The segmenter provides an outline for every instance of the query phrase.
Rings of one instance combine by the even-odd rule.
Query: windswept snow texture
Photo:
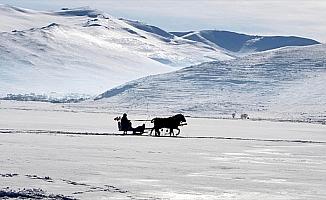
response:
[[[210,45],[214,47],[216,45],[232,52],[246,53],[255,52],[259,52],[278,48],[288,46],[306,46],[320,43],[316,41],[311,39],[291,36],[286,37],[284,36],[257,36],[241,34],[227,31],[207,30],[197,32],[195,31],[185,32],[170,32],[173,34],[180,37],[187,39],[204,43]]]
[[[124,111],[152,112],[156,114],[175,113],[185,113],[193,116],[208,117],[217,117],[226,116],[231,117],[231,113],[235,112],[239,114],[246,113],[252,118],[302,120],[313,120],[321,122],[326,119],[326,92],[325,88],[326,78],[326,45],[317,45],[308,47],[292,47],[260,53],[229,61],[207,63],[182,69],[176,72],[143,78],[119,87],[126,88],[119,93],[119,89],[109,90],[98,97],[93,106],[101,105]]]
[[[53,92],[60,94],[75,93],[95,95],[107,89],[144,76],[172,71],[177,67],[182,67],[207,61],[232,59],[223,50],[212,48],[205,44],[168,36],[163,40],[165,36],[158,32],[139,29],[109,15],[89,8],[66,9],[56,12],[41,12],[0,5],[0,97],[9,93],[20,94],[27,94],[33,92],[39,94],[46,94]]]

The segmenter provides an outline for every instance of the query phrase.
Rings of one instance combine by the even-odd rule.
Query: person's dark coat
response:
[[[124,130],[131,130],[132,128],[130,120],[128,120],[127,116],[125,113],[121,119],[121,129]]]

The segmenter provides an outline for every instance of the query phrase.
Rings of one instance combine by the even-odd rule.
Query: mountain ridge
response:
[[[200,31],[174,32],[170,32],[170,33],[182,38],[200,42],[213,46],[216,45],[232,52],[241,53],[255,52],[259,52],[289,46],[305,46],[319,44],[321,43],[312,39],[295,36],[268,36],[250,35],[228,31],[208,30],[202,30]]]

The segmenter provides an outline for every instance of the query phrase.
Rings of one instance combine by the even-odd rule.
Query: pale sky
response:
[[[306,37],[318,40],[321,42],[326,42],[326,0],[51,0],[0,0],[0,4],[6,4],[38,10],[58,10],[63,7],[67,7],[71,8],[87,6],[104,11],[114,16],[119,17],[142,21],[162,28],[168,31],[181,31],[211,29],[234,31],[244,33],[262,35],[292,35]]]

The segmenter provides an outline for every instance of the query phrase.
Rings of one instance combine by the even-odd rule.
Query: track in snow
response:
[[[3,134],[17,134],[21,133],[34,134],[48,134],[69,135],[73,135],[94,136],[124,136],[129,137],[127,136],[146,137],[165,138],[186,139],[206,139],[227,140],[232,140],[249,141],[270,142],[276,142],[297,143],[301,143],[320,144],[326,144],[326,142],[321,141],[305,140],[297,140],[275,139],[264,139],[252,138],[230,137],[208,136],[163,136],[157,137],[149,135],[144,135],[122,134],[118,133],[90,132],[77,132],[65,131],[43,130],[24,130],[4,129],[0,129],[0,133]]]

